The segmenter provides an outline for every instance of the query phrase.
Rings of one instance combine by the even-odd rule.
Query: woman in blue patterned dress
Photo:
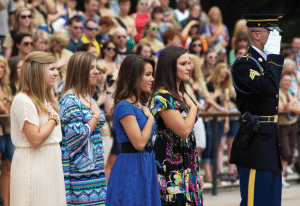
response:
[[[195,139],[193,128],[197,118],[197,107],[191,99],[186,93],[183,83],[189,80],[191,69],[189,65],[190,60],[187,51],[181,47],[169,46],[163,50],[158,61],[153,88],[153,95],[150,104],[150,109],[155,118],[157,124],[157,128],[155,132],[156,136],[154,147],[155,156],[160,190],[160,195],[163,206],[203,206],[202,194],[203,182],[197,167],[197,152]]]
[[[100,130],[105,120],[105,116],[99,109],[94,99],[90,98],[94,93],[96,83],[99,72],[97,66],[97,61],[95,56],[86,52],[76,52],[70,59],[68,63],[66,79],[64,87],[64,95],[59,102],[61,122],[63,132],[62,149],[62,156],[65,185],[67,200],[67,205],[82,205],[86,206],[97,205],[105,205],[106,187],[104,169],[104,163],[103,148]]]
[[[114,126],[117,136],[117,141],[121,143],[122,147],[122,152],[116,160],[111,171],[108,182],[107,191],[106,206],[161,206],[158,182],[152,143],[152,138],[155,128],[155,123],[154,119],[145,103],[148,102],[149,93],[151,89],[155,64],[153,60],[149,60],[139,56],[133,55],[129,55],[124,60],[121,65],[116,86],[114,102],[115,106],[114,110],[113,121]]]

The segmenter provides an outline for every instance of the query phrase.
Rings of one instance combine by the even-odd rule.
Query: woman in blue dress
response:
[[[106,206],[136,206],[160,206],[161,204],[159,193],[157,174],[154,154],[152,150],[152,138],[155,128],[154,119],[145,103],[147,103],[153,80],[154,66],[154,61],[146,59],[142,57],[134,55],[129,55],[124,60],[121,65],[117,81],[116,91],[115,89],[113,122],[117,137],[117,141],[121,143],[122,147],[122,152],[118,157],[114,164],[110,174],[107,187]]]

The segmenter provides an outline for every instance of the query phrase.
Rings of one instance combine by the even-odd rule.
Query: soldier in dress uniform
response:
[[[236,99],[238,108],[243,116],[243,121],[233,143],[230,160],[230,163],[237,165],[240,180],[241,202],[240,206],[274,206],[281,205],[282,178],[281,171],[281,156],[277,123],[278,119],[278,102],[279,84],[284,60],[284,56],[279,55],[280,51],[281,36],[279,34],[280,30],[277,23],[283,15],[265,14],[249,14],[243,16],[247,19],[248,33],[251,40],[251,45],[248,50],[248,53],[241,57],[238,57],[233,64],[231,70],[232,77],[237,95]]]

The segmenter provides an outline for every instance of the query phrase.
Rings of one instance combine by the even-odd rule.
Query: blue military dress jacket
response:
[[[241,57],[238,57],[233,64],[231,70],[232,77],[237,95],[236,100],[239,111],[243,114],[248,110],[252,115],[263,116],[273,116],[278,114],[278,102],[279,84],[284,60],[284,56],[271,54],[267,56],[267,62],[254,48],[250,47],[247,54]],[[261,170],[278,172],[281,171],[281,156],[277,123],[262,123],[257,133],[254,133],[251,138],[248,149],[246,150],[241,148],[241,141],[245,132],[247,122],[243,122],[237,133],[233,143],[230,160],[230,163],[243,167]]]

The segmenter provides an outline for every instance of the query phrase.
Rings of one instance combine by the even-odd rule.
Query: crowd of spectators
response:
[[[230,66],[238,56],[245,55],[251,43],[247,35],[246,20],[241,19],[236,22],[233,34],[230,39],[228,28],[224,24],[221,10],[216,6],[211,7],[207,12],[203,11],[199,0],[176,0],[176,9],[170,8],[170,0],[138,0],[135,13],[130,14],[131,0],[84,0],[84,11],[76,10],[77,0],[0,0],[0,55],[0,114],[9,113],[10,104],[18,88],[23,59],[32,51],[46,51],[57,58],[58,76],[52,92],[57,102],[61,98],[63,85],[66,79],[67,64],[72,54],[78,51],[86,51],[95,55],[98,60],[98,67],[100,71],[97,83],[95,98],[102,109],[108,114],[112,106],[112,98],[107,96],[113,90],[111,84],[117,79],[120,66],[124,58],[131,53],[153,59],[156,63],[163,48],[171,45],[185,48],[189,52],[193,71],[188,84],[190,95],[196,101],[199,113],[204,112],[219,111],[223,112],[238,111],[235,102],[235,93],[230,73]],[[283,149],[283,160],[284,176],[290,171],[288,166],[295,162],[294,149],[300,151],[300,141],[298,131],[298,121],[300,94],[299,90],[300,80],[300,37],[295,37],[291,43],[283,43],[281,53],[286,57],[281,83],[279,112],[287,112],[286,121],[280,121],[280,138]],[[235,165],[229,165],[229,172],[223,170],[223,156],[226,147],[230,153],[232,141],[240,123],[239,118],[229,117],[218,118],[219,163],[218,168],[220,181],[236,181]],[[212,182],[212,144],[213,122],[211,118],[204,118],[200,123],[205,131],[199,137],[197,141],[198,151],[205,173],[205,182]],[[1,169],[0,188],[9,188],[9,175],[11,156],[6,156],[2,147],[4,140],[11,143],[9,136],[9,126],[3,125],[1,129],[0,145]],[[0,194],[6,202],[9,198],[8,190],[0,189]],[[107,160],[106,172],[110,170],[115,158]],[[113,132],[108,131],[107,134],[113,136]]]

